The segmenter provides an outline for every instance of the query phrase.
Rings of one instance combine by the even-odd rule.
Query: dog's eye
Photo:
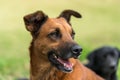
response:
[[[106,58],[107,58],[107,54],[104,54],[103,57]]]
[[[117,56],[113,53],[111,53],[111,56],[113,57]]]
[[[74,39],[75,35],[75,34],[74,30],[71,35],[72,39]]]
[[[48,33],[48,37],[53,39],[57,39],[61,38],[61,35],[59,29],[56,29],[56,30],[52,32],[49,34]]]

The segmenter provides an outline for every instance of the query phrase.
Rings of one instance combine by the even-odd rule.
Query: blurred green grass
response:
[[[23,16],[29,13],[31,13],[37,10],[42,10],[51,17],[57,17],[63,9],[72,9],[77,11],[81,13],[83,17],[84,18],[80,19],[72,18],[71,22],[77,34],[75,40],[84,48],[83,53],[81,57],[80,56],[80,60],[84,62],[86,56],[88,52],[89,52],[95,48],[105,45],[115,46],[119,48],[120,50],[120,31],[119,33],[120,27],[120,8],[119,10],[120,5],[120,1],[118,0],[93,0],[89,1],[85,0],[58,0],[60,1],[54,0],[50,0],[52,1],[46,0],[24,0],[26,1],[20,0],[10,0],[12,1],[4,0],[0,0],[0,11],[1,9],[0,16],[0,65],[0,80],[15,80],[16,78],[23,77],[29,77],[29,53],[28,49],[31,39],[30,33],[26,31],[25,28],[23,21]],[[119,65],[118,74],[120,80],[120,67]]]

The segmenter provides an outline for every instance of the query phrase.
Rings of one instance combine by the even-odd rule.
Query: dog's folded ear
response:
[[[99,55],[99,49],[97,49],[93,51],[88,54],[87,58],[89,61],[90,66],[91,65],[95,65],[97,60],[99,60],[97,58]]]
[[[120,49],[119,51],[119,59],[120,57]]]
[[[90,53],[89,54],[87,57],[87,58],[89,61],[89,63],[93,65],[94,63],[95,55],[96,55],[95,51]]]
[[[115,49],[118,51],[119,55],[119,59],[120,57],[120,50],[119,49],[115,47]]]
[[[119,59],[120,57],[120,50],[118,48],[119,55]]]
[[[118,52],[118,55],[120,59],[120,50],[116,47],[113,48]]]
[[[70,25],[70,21],[72,15],[73,16],[77,18],[81,18],[82,17],[81,14],[75,11],[71,10],[64,10],[59,16],[58,18],[62,17],[66,19],[66,20]]]
[[[25,16],[24,15],[24,19],[23,17],[25,23],[26,29],[32,33],[33,34],[38,31],[42,24],[47,20],[48,16],[46,15],[41,11],[36,11],[36,12],[29,14]]]

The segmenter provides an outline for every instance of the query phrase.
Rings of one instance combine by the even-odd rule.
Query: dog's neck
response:
[[[31,43],[30,50],[30,80],[60,80],[60,77],[66,74],[62,72],[57,70],[56,68],[49,63],[48,62],[47,58],[45,61],[45,59],[42,55],[42,57],[35,55],[39,53],[35,50],[34,51],[34,47]],[[59,77],[58,75],[59,73]],[[41,59],[42,58],[44,59]]]
[[[115,79],[116,77],[116,72],[112,72],[114,73],[103,73],[99,75],[101,76],[107,80],[117,80]]]

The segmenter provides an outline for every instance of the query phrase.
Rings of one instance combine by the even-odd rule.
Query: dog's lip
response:
[[[54,54],[53,53],[54,58],[62,65],[63,65],[65,69],[69,72],[71,72],[73,68],[73,64],[68,60],[70,59],[63,59]]]

